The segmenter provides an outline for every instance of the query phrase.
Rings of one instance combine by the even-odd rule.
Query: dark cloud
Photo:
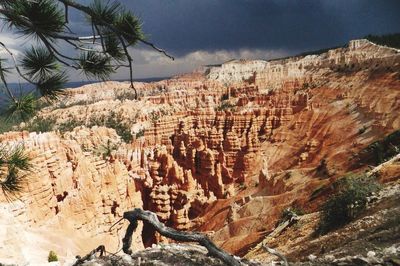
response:
[[[144,31],[150,35],[151,40],[178,55],[183,55],[196,50],[206,50],[210,51],[221,49],[233,50],[242,49],[282,49],[294,51],[301,51],[334,46],[346,43],[350,39],[360,37],[370,33],[380,34],[400,31],[400,0],[330,0],[320,1],[303,0],[299,1],[289,0],[164,0],[123,0],[122,2],[144,20]]]
[[[178,56],[182,56],[197,50],[213,51],[220,50],[257,49],[275,50],[279,49],[294,52],[331,47],[344,44],[350,39],[359,38],[369,34],[380,34],[400,32],[400,0],[247,0],[118,0],[134,12],[142,19],[144,30],[152,41]],[[78,33],[90,33],[90,27],[83,23],[84,17],[71,11],[72,21],[79,24]],[[89,5],[92,0],[79,0],[84,4]]]
[[[233,58],[267,59],[296,54],[302,52],[346,44],[349,40],[362,37],[368,34],[380,34],[400,32],[400,0],[118,0],[142,18],[144,31],[152,42],[165,49],[178,60],[170,61],[158,53],[140,46],[132,50],[135,64],[134,72],[135,77],[153,77],[166,76],[190,71],[204,64],[221,63]],[[78,35],[91,35],[91,27],[82,14],[71,9],[70,14],[71,27]],[[1,31],[0,38],[16,50],[23,50],[24,46],[34,44],[31,39],[17,38],[9,32]],[[67,54],[74,54],[73,49],[60,41],[60,50]],[[129,76],[126,69],[120,69],[115,77],[126,80]],[[76,0],[88,6],[93,0]],[[81,76],[71,76],[71,80],[80,80]]]

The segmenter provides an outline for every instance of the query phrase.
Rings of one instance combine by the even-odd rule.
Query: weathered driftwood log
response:
[[[235,258],[230,254],[219,248],[205,235],[201,233],[197,232],[192,232],[178,231],[172,228],[169,228],[159,221],[157,216],[155,213],[137,208],[132,211],[125,212],[123,217],[129,221],[130,223],[123,239],[123,251],[127,254],[131,254],[132,252],[130,248],[132,241],[132,235],[136,228],[138,224],[138,220],[141,220],[153,226],[157,232],[164,236],[180,242],[196,242],[205,247],[208,251],[209,255],[220,259],[228,265],[233,266],[237,266],[242,265],[240,261]]]

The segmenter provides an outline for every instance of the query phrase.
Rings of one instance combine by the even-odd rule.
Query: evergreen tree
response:
[[[5,91],[11,102],[8,111],[8,115],[16,115],[25,119],[33,114],[36,108],[37,99],[42,96],[48,100],[53,100],[63,93],[64,85],[68,81],[67,69],[69,68],[84,73],[87,77],[105,80],[120,67],[128,67],[130,75],[130,86],[134,91],[137,99],[137,93],[133,83],[133,60],[128,48],[140,42],[147,45],[173,59],[169,54],[147,41],[142,31],[140,19],[118,2],[95,0],[89,5],[85,6],[74,0],[0,0],[0,18],[2,22],[2,28],[7,27],[18,36],[25,36],[35,45],[23,52],[22,58],[16,58],[5,42],[0,42],[0,47],[8,53],[9,58],[0,58],[0,79]],[[25,81],[34,85],[37,93],[17,97],[8,86],[7,76],[13,67]],[[77,29],[72,28],[73,24],[69,21],[69,9],[74,9],[85,15],[87,22],[91,29],[87,36],[80,36],[74,33]],[[72,55],[60,51],[60,45],[73,47],[76,53]],[[11,65],[6,64],[10,61]]]
[[[33,116],[37,109],[39,99],[43,98],[48,101],[56,100],[64,92],[64,85],[68,79],[68,69],[81,72],[89,78],[105,80],[120,67],[128,67],[130,75],[130,85],[137,99],[137,93],[133,83],[133,60],[129,48],[140,42],[172,59],[174,58],[147,40],[142,31],[140,19],[118,2],[114,1],[94,0],[90,5],[83,5],[77,1],[71,0],[0,0],[0,13],[1,29],[9,29],[16,37],[23,36],[34,45],[23,52],[21,57],[17,58],[5,43],[0,40],[0,50],[4,50],[7,57],[0,58],[0,85],[10,101],[6,113],[8,118],[12,117],[26,121]],[[0,149],[0,185],[4,193],[8,195],[21,190],[21,181],[24,174],[29,168],[28,158],[21,147],[14,148],[3,145]],[[7,78],[13,69],[23,79],[34,86],[35,90],[31,93],[23,95],[16,95],[10,87]],[[83,29],[75,29],[69,19],[69,12],[71,8],[84,15],[91,30],[84,37],[75,33]],[[72,47],[75,52],[74,54],[67,54],[59,48],[66,46]]]

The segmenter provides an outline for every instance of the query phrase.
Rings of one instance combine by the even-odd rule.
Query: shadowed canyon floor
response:
[[[297,223],[267,242],[294,262],[320,265],[331,263],[336,259],[359,255],[368,258],[368,254],[355,247],[373,242],[370,238],[381,237],[386,244],[372,243],[369,250],[379,254],[370,258],[399,260],[392,255],[399,253],[398,223],[390,224],[391,218],[398,219],[399,181],[400,163],[395,160],[379,169],[379,179],[390,196],[380,198],[376,204],[368,208],[373,225],[368,224],[367,214],[345,228],[318,238],[311,236],[318,221],[318,211],[322,203],[334,192],[329,185],[350,172],[364,172],[380,164],[366,147],[400,129],[400,50],[376,45],[366,40],[353,40],[345,47],[319,54],[271,61],[230,61],[219,66],[205,67],[195,72],[159,82],[134,84],[140,95],[140,100],[133,100],[129,84],[121,82],[105,82],[67,91],[67,95],[40,111],[34,121],[47,121],[51,126],[48,132],[29,132],[29,122],[1,135],[0,140],[3,145],[23,145],[31,158],[34,169],[26,180],[25,189],[18,200],[8,203],[0,192],[0,242],[0,263],[43,265],[50,250],[54,250],[62,263],[72,263],[76,254],[85,254],[102,243],[110,253],[118,250],[127,224],[120,224],[109,231],[111,225],[122,217],[123,212],[136,208],[151,210],[167,225],[180,230],[197,230],[206,233],[221,248],[242,257],[274,231],[284,209],[294,206],[306,213]],[[154,244],[164,245],[169,241],[144,224],[136,231],[132,250],[140,251]],[[248,258],[264,263],[276,259],[261,251]],[[197,254],[193,265],[220,265]],[[350,246],[341,246],[342,241],[348,241]],[[172,251],[178,247],[168,246]]]

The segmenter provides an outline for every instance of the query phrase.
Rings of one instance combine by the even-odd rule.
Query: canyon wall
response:
[[[68,95],[40,111],[37,117],[54,121],[54,131],[46,133],[11,132],[0,135],[1,144],[12,146],[23,145],[31,158],[34,169],[28,176],[26,187],[19,200],[9,203],[0,195],[2,221],[6,221],[0,234],[0,239],[18,247],[14,254],[0,248],[0,257],[22,261],[29,259],[20,253],[27,248],[21,245],[13,226],[40,236],[43,243],[63,237],[75,240],[64,249],[53,245],[43,244],[41,256],[52,247],[64,258],[70,257],[70,253],[83,253],[105,242],[108,250],[116,250],[125,225],[121,224],[109,233],[110,226],[121,217],[122,213],[136,207],[154,211],[162,222],[180,230],[199,230],[207,232],[221,247],[240,255],[271,231],[284,208],[295,205],[314,211],[322,201],[309,199],[312,192],[350,170],[364,169],[362,165],[356,165],[354,159],[359,151],[375,140],[399,129],[400,54],[398,50],[376,45],[364,40],[354,40],[346,46],[317,55],[302,56],[270,61],[256,61],[235,60],[192,73],[153,83],[134,83],[141,99],[134,100],[128,83],[111,82],[91,85],[68,91]],[[135,233],[134,249],[165,241],[148,226]],[[112,119],[119,118],[113,125],[118,130],[121,124],[126,125],[134,137],[125,144],[113,129],[103,127],[112,112]],[[328,170],[322,175],[315,170],[324,159]],[[66,125],[74,125],[66,131]]]
[[[247,60],[233,60],[218,66],[210,67],[207,71],[209,79],[218,81],[229,84],[239,83],[251,80],[258,86],[275,88],[281,86],[287,81],[312,79],[313,74],[319,75],[326,70],[336,70],[342,67],[354,69],[388,67],[393,66],[398,60],[398,56],[399,50],[394,48],[379,46],[364,39],[350,41],[346,46],[342,48],[333,49],[321,54],[313,54],[305,56],[296,56],[285,59],[278,59],[269,61],[257,60],[245,61]],[[381,64],[377,66],[373,64]]]

